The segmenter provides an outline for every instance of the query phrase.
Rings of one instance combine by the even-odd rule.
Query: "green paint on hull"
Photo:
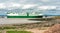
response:
[[[42,16],[7,16],[7,18],[42,18]]]

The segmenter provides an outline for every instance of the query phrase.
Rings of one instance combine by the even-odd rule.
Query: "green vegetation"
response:
[[[31,33],[33,32],[27,31],[7,31],[7,33]]]
[[[5,27],[2,29],[15,29],[17,27]]]
[[[0,30],[9,29],[16,29],[16,27],[0,27]]]

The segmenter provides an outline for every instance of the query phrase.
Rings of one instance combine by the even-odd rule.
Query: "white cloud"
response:
[[[0,3],[0,10],[1,8],[5,8],[7,7],[3,4],[5,3]]]
[[[45,10],[56,9],[56,6],[39,6],[38,9],[43,10]]]
[[[8,3],[10,4],[6,7],[21,7],[21,4],[17,3]]]
[[[27,1],[28,0],[21,0],[18,2],[23,3]]]
[[[38,5],[32,4],[27,4],[23,6],[22,9],[26,9],[37,6]]]
[[[41,0],[39,1],[45,2],[49,2],[51,0]]]
[[[21,7],[21,4],[15,3],[11,5],[13,6],[11,7]]]
[[[18,8],[22,6],[21,4],[17,3],[0,3],[0,9],[11,8]]]

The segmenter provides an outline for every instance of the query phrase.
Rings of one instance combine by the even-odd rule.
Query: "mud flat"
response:
[[[22,24],[27,23],[31,23],[42,22],[40,21],[34,21],[28,20],[29,18],[0,18],[0,24],[19,24],[17,23]],[[32,18],[30,18],[30,19],[31,19]]]

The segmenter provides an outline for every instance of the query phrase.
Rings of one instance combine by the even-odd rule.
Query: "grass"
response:
[[[20,31],[25,31],[25,29],[4,29],[7,31],[17,31],[15,30]]]
[[[31,33],[33,32],[27,31],[7,31],[7,33]]]
[[[49,28],[50,27],[41,27],[40,30],[45,30]]]

